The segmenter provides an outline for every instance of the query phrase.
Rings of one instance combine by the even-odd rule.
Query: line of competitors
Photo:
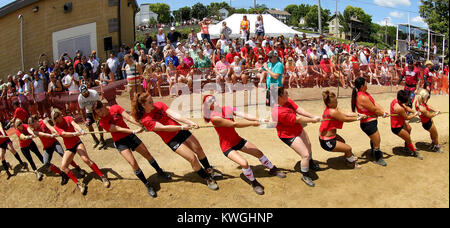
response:
[[[39,120],[36,116],[27,117],[23,109],[17,108],[13,119],[21,150],[40,182],[43,178],[42,170],[51,171],[61,176],[61,185],[67,184],[69,180],[73,181],[82,194],[86,194],[88,188],[77,179],[82,178],[87,174],[72,160],[76,154],[99,176],[106,188],[110,188],[110,182],[90,157],[84,144],[80,137],[89,134],[97,141],[92,125],[96,123],[101,133],[103,129],[111,134],[115,147],[121,155],[130,165],[134,173],[145,186],[148,194],[152,197],[158,196],[140,168],[132,152],[136,151],[143,156],[161,177],[170,180],[172,176],[163,170],[137,135],[147,130],[156,133],[170,149],[190,163],[191,167],[211,190],[219,190],[216,179],[224,175],[211,165],[199,141],[189,130],[201,128],[198,124],[170,109],[162,102],[154,103],[152,97],[146,93],[140,93],[135,96],[130,114],[119,105],[107,106],[101,102],[95,90],[89,90],[81,85],[79,101],[80,107],[85,110],[86,118],[90,132],[86,132],[69,116],[63,116],[59,109],[52,110],[50,119]],[[358,169],[360,167],[351,147],[336,131],[342,128],[344,122],[360,121],[361,130],[370,138],[371,153],[375,163],[383,166],[387,165],[380,150],[380,136],[377,126],[378,117],[391,118],[391,131],[405,141],[405,149],[413,156],[423,160],[411,141],[411,127],[406,121],[419,115],[424,129],[429,131],[432,140],[431,149],[437,152],[443,152],[438,141],[438,133],[432,119],[441,112],[427,104],[430,97],[429,91],[416,87],[417,91],[401,90],[391,104],[389,113],[376,103],[367,90],[367,83],[364,78],[356,78],[352,99],[352,113],[344,112],[338,108],[337,96],[329,91],[322,92],[325,107],[322,117],[312,114],[289,99],[288,91],[279,87],[276,94],[272,94],[277,100],[272,109],[272,121],[276,123],[277,137],[301,157],[300,168],[302,176],[301,180],[311,187],[316,186],[311,177],[311,172],[321,170],[312,157],[312,149],[309,137],[301,125],[308,123],[321,123],[319,134],[320,145],[325,151],[345,153],[344,163],[350,168]],[[221,149],[226,157],[240,166],[244,175],[248,178],[255,193],[260,195],[264,194],[264,186],[257,181],[248,162],[238,151],[255,156],[273,177],[285,178],[286,174],[272,163],[267,156],[252,143],[239,136],[235,129],[267,124],[268,120],[258,118],[239,111],[232,107],[221,107],[211,94],[203,97],[202,113],[206,123],[211,122],[218,135]],[[2,165],[10,179],[9,165],[5,160],[5,150],[9,149],[22,166],[27,168],[4,130],[0,127],[0,142]],[[59,168],[50,162],[55,151],[63,158]],[[33,140],[38,137],[42,142],[44,154],[43,157]],[[33,152],[43,165],[38,170],[29,152]],[[411,104],[414,98],[410,93],[417,94],[414,111]],[[135,125],[137,129],[133,130],[128,127],[125,120]],[[56,138],[62,137],[65,150]],[[78,177],[68,167],[73,166],[77,171]],[[235,121],[234,117],[241,117],[247,121]]]

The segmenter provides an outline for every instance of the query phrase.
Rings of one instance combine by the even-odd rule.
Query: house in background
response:
[[[138,26],[147,25],[152,17],[156,22],[157,20],[158,14],[157,14],[153,12],[149,9],[149,4],[141,4],[140,7],[140,11],[136,14],[135,18],[135,22],[136,26]]]
[[[329,36],[331,36],[337,38],[344,39],[346,38],[346,34],[341,30],[345,27],[341,24],[346,22],[339,20],[339,17],[342,16],[340,12],[338,12],[338,18],[335,13],[329,21]]]
[[[264,14],[271,14],[272,16],[286,24],[287,23],[289,22],[291,14],[285,11],[277,10],[266,10],[265,9]]]

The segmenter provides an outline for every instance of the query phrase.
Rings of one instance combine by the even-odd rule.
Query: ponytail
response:
[[[354,113],[356,109],[357,98],[357,94],[361,87],[365,85],[366,82],[364,78],[363,77],[359,77],[354,81],[355,87],[354,87],[352,92],[351,109]]]
[[[358,92],[356,88],[353,88],[352,93],[351,104],[351,108],[352,112],[355,112],[356,108],[357,95],[357,91]]]
[[[324,91],[322,93],[323,100],[326,106],[328,107],[328,105],[330,101],[330,91],[328,90]]]
[[[136,94],[133,100],[131,105],[132,111],[132,113],[131,113],[133,117],[136,121],[140,121],[144,115],[145,114],[145,110],[142,104],[144,104],[148,97],[151,97],[150,94],[146,93],[139,93],[137,94]]]

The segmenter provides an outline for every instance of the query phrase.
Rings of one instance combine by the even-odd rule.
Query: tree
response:
[[[447,41],[449,37],[449,0],[421,0],[422,5],[420,5],[419,10],[420,15],[428,25],[431,30],[445,35]],[[448,47],[445,52],[446,58],[447,62],[449,58],[448,55]],[[442,49],[442,44],[436,43],[436,45]]]
[[[196,4],[192,6],[191,16],[194,18],[201,20],[205,17],[209,16],[208,15],[208,11],[207,7],[200,3],[196,3]]]
[[[235,8],[234,13],[242,14],[246,14],[249,12],[244,8],[238,8],[240,9],[236,9]]]
[[[162,3],[158,3],[154,4],[149,4],[149,9],[155,13],[158,14],[158,19],[157,17],[158,22],[162,23],[166,23],[170,22],[171,18],[170,11],[170,6],[166,4]]]
[[[363,27],[368,29],[366,29],[362,30],[361,38],[362,37],[371,37],[371,34],[376,32],[375,31],[377,30],[373,30],[372,22],[372,18],[370,15],[366,14],[364,10],[358,7],[349,6],[348,5],[344,11],[343,17],[344,23],[340,23],[344,28],[344,32],[350,32],[350,25],[352,17],[355,17],[363,23]]]
[[[181,7],[183,8],[179,8],[178,10],[180,14],[180,18],[182,21],[187,20],[189,20],[191,17],[191,8],[189,7]]]
[[[157,22],[152,16],[151,18],[150,18],[148,23],[149,23],[150,28],[154,28],[156,26]]]
[[[312,6],[307,14],[306,13],[305,20],[308,27],[319,29],[318,28],[318,7],[319,6],[316,5]],[[321,9],[321,13],[322,29],[324,31],[327,29],[328,21],[330,17],[330,10],[326,9]]]

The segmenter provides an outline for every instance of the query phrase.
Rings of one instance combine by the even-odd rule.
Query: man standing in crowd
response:
[[[277,101],[277,88],[279,87],[283,87],[282,80],[282,76],[284,71],[282,62],[279,59],[277,51],[273,50],[268,53],[269,61],[265,63],[264,62],[263,68],[267,73],[267,78],[266,80],[267,86],[266,105],[272,107],[275,101]]]
[[[171,27],[170,31],[167,35],[167,37],[173,48],[175,48],[178,46],[176,45],[179,39],[180,37],[181,39],[181,35],[177,30],[176,32],[175,27]]]

